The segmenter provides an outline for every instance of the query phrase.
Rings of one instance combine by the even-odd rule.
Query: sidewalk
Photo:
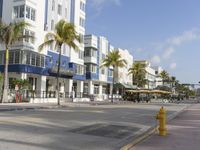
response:
[[[165,104],[158,100],[156,101],[152,101],[151,103],[141,102],[140,103],[136,103],[129,101],[116,101],[112,103],[113,102],[107,101],[100,101],[82,102],[62,102],[61,100],[61,105],[59,106],[58,107],[57,103],[4,103],[0,104],[0,112],[5,111],[13,111],[22,110],[39,109],[48,109],[57,108],[74,107],[85,107],[90,106],[88,107],[97,106],[101,106],[111,105],[109,106],[118,105],[135,105],[140,104],[144,105],[159,104]],[[197,100],[191,100],[187,102],[183,102],[186,104],[193,104],[197,103]],[[170,103],[168,104],[173,104],[174,103]],[[167,104],[169,103],[165,103]]]
[[[14,111],[23,110],[40,109],[48,109],[57,108],[74,107],[85,107],[90,106],[105,105],[117,105],[130,104],[134,104],[136,103],[123,101],[119,102],[118,101],[113,103],[112,103],[108,101],[97,101],[95,102],[61,102],[61,105],[59,106],[58,107],[57,103],[4,103],[0,104],[0,112],[7,111]]]
[[[54,103],[43,104],[39,104],[23,103],[3,103],[5,104],[0,104],[0,112],[7,111],[13,111],[24,110],[43,109],[55,108],[58,106]]]
[[[160,137],[157,133],[152,136],[151,136],[142,142],[130,149],[133,150],[199,150],[200,144],[199,140],[200,138],[200,104],[197,104],[187,109],[173,120],[169,122],[169,125],[167,126],[168,130],[168,135],[165,137]]]

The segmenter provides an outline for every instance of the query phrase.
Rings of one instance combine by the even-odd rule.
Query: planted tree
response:
[[[78,51],[79,49],[76,43],[76,42],[80,42],[80,38],[75,29],[75,27],[73,24],[69,23],[64,20],[60,20],[56,25],[55,27],[55,31],[54,32],[50,32],[45,35],[44,43],[42,43],[39,47],[40,52],[44,47],[54,45],[54,49],[58,51],[59,55],[57,62],[58,62],[57,73],[56,79],[57,81],[57,104],[60,105],[59,87],[60,68],[61,61],[62,47],[65,44],[69,46],[71,48]]]
[[[162,77],[163,87],[165,83],[169,81],[169,73],[165,70],[163,70],[160,74],[161,79]]]
[[[117,68],[122,68],[126,66],[127,62],[125,59],[123,59],[119,52],[120,51],[115,50],[111,52],[103,59],[101,67],[113,67],[113,76],[112,87],[113,85],[112,92],[112,97],[111,101],[113,104],[113,100],[114,86],[115,78],[114,74],[115,74]]]
[[[31,36],[25,35],[23,33],[24,29],[29,26],[29,24],[25,22],[15,22],[8,24],[6,24],[1,21],[0,24],[0,42],[5,49],[4,69],[4,76],[3,93],[2,102],[7,102],[8,100],[8,70],[9,54],[9,50],[14,43],[24,38],[31,38]]]
[[[175,87],[176,81],[176,77],[175,76],[171,76],[170,80],[171,78],[171,84],[172,88]]]
[[[133,77],[133,84],[138,86],[139,87],[143,87],[145,86],[147,82],[146,77],[146,73],[145,66],[144,64],[140,62],[135,62],[137,63],[133,63],[132,67],[128,69],[130,70],[128,70],[130,75],[131,73]]]

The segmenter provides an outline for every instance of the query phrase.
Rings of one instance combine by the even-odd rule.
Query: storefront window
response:
[[[106,94],[107,90],[107,86],[103,86],[102,89],[102,93],[105,94]]]
[[[99,85],[94,85],[94,94],[99,94]]]
[[[89,94],[88,83],[84,83],[84,94]]]

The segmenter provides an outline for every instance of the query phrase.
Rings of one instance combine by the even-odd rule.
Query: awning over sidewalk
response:
[[[115,89],[116,88],[120,88],[131,89],[137,89],[137,86],[127,84],[121,83],[118,83],[114,84]]]
[[[134,90],[126,90],[126,92],[133,93],[141,93],[154,94],[171,94],[171,92],[162,90],[152,90],[140,89],[136,90],[132,89]]]

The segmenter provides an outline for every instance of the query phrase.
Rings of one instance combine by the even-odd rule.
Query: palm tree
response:
[[[124,58],[123,60],[118,50],[115,50],[111,52],[103,59],[101,67],[113,67],[113,76],[112,87],[113,85],[112,92],[112,98],[111,102],[113,103],[113,99],[114,85],[115,78],[114,74],[115,74],[117,68],[122,68],[126,66],[127,62]]]
[[[176,81],[176,77],[175,76],[171,76],[171,83],[172,89],[175,85]]]
[[[6,24],[1,21],[0,22],[0,42],[5,48],[5,53],[4,70],[4,76],[3,93],[2,102],[7,102],[8,98],[8,68],[9,54],[9,50],[10,48],[13,44],[21,39],[29,37],[32,37],[28,35],[27,36],[22,34],[25,28],[29,26],[29,24],[23,21],[19,22],[15,22],[8,24]]]
[[[133,77],[133,84],[139,86],[137,87],[142,87],[146,84],[147,80],[145,78],[146,72],[145,68],[145,64],[144,64],[140,62],[135,62],[137,63],[133,63],[132,67],[128,69],[130,70],[128,70],[130,75],[131,73]]]
[[[69,46],[71,48],[78,51],[79,49],[77,45],[76,46],[76,42],[80,42],[80,38],[75,30],[75,26],[73,24],[69,23],[64,20],[60,20],[56,25],[55,28],[55,32],[50,32],[45,35],[44,43],[42,43],[39,47],[40,52],[45,46],[55,45],[55,47],[54,48],[58,50],[59,54],[58,61],[57,59],[58,64],[57,71],[57,78],[56,76],[57,84],[57,104],[60,105],[59,88],[59,84],[60,70],[61,56],[62,48],[63,44],[65,44]]]
[[[169,73],[165,70],[164,70],[160,73],[160,77],[162,78],[163,86],[165,82],[169,80]]]

